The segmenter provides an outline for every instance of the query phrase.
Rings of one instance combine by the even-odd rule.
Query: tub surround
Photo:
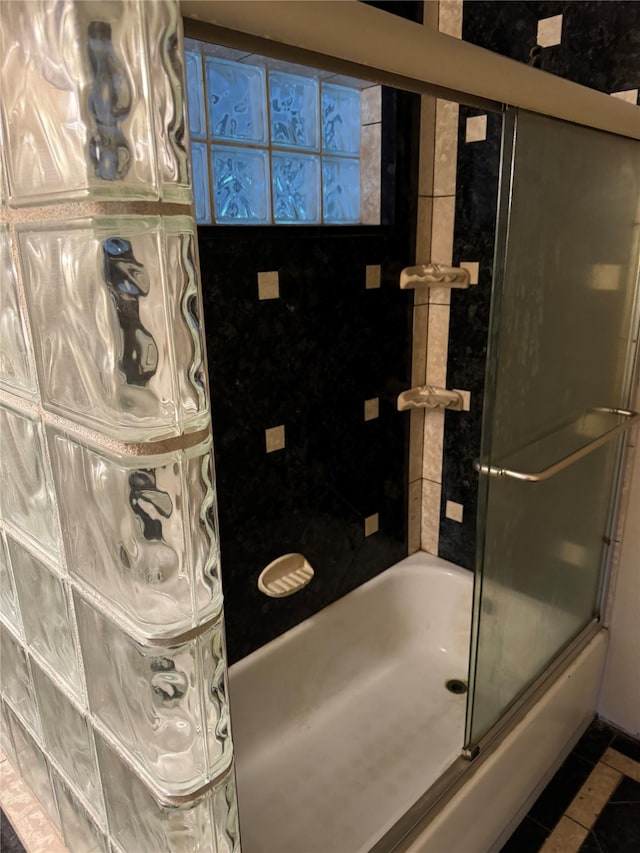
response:
[[[383,212],[390,198],[395,207],[394,220],[380,226],[236,227],[199,227],[207,347],[213,387],[212,405],[221,548],[226,569],[223,580],[229,657],[234,662],[407,556],[408,419],[396,410],[397,394],[410,386],[412,294],[398,288],[399,272],[414,255],[417,96],[383,91]],[[290,552],[302,553],[316,572],[312,581],[296,595],[280,600],[267,597],[257,589],[258,575],[270,562]],[[265,272],[278,279],[265,296]]]

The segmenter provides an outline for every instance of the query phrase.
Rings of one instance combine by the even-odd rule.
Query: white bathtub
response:
[[[419,551],[230,668],[230,687],[243,853],[354,853],[367,850],[394,824],[459,754],[463,741],[466,695],[455,695],[444,687],[448,678],[467,679],[473,574]]]

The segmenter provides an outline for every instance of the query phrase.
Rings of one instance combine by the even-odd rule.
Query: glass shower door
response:
[[[480,514],[466,743],[473,746],[567,645],[598,615],[601,582],[608,544],[622,433],[635,418],[629,411],[632,355],[637,321],[636,300],[640,219],[640,143],[520,111],[505,122],[499,219],[481,456],[479,462]]]

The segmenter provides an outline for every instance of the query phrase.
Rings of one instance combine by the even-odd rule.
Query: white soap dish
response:
[[[310,582],[314,575],[314,571],[304,556],[298,553],[290,553],[282,556],[273,561],[262,570],[258,579],[258,588],[266,595],[272,597],[286,597],[302,589]]]

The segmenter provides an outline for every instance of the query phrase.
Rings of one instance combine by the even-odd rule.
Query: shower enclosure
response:
[[[640,177],[640,146],[637,142],[520,111],[508,112],[504,122],[498,232],[497,236],[479,482],[478,546],[466,740],[471,752],[494,723],[576,637],[598,623],[612,532],[621,446],[620,435],[639,419],[630,409],[638,322],[637,307]]]

